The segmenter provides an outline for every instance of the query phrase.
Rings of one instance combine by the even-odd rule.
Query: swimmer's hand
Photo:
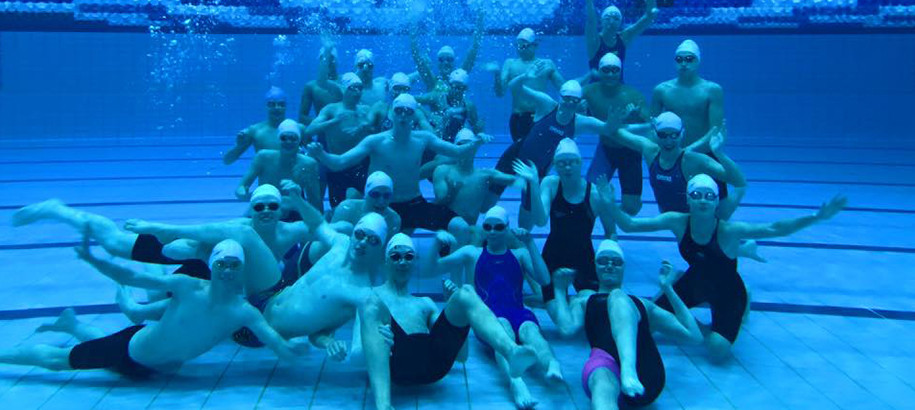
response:
[[[237,199],[242,200],[242,201],[247,200],[248,196],[248,191],[247,187],[243,186],[239,186],[235,191],[235,195]]]
[[[495,73],[501,73],[501,69],[497,61],[493,61],[486,63],[484,66],[484,70],[488,72]]]
[[[89,261],[96,260],[90,249],[91,228],[87,225],[82,231],[82,239],[79,245],[74,248],[78,258],[84,261]]]
[[[527,244],[534,240],[529,230],[522,228],[513,228],[512,233],[521,243]]]
[[[155,223],[149,222],[139,219],[129,219],[125,221],[124,228],[125,230],[139,234],[147,234],[156,235],[159,230],[159,226]]]
[[[615,199],[615,190],[612,184],[609,183],[609,179],[604,175],[600,175],[595,181],[595,185],[600,196],[604,201],[613,202]]]
[[[457,285],[449,279],[443,279],[443,294],[446,301],[450,299],[459,289]]]
[[[287,179],[283,179],[280,183],[280,189],[281,193],[284,197],[291,196],[295,197],[296,196],[301,197],[303,191],[300,185],[291,180]]]
[[[848,201],[844,195],[838,194],[827,202],[823,203],[821,207],[818,211],[815,216],[819,221],[824,221],[832,218],[846,206]]]
[[[316,142],[311,142],[306,147],[306,151],[308,155],[319,160],[325,153],[322,145]]]
[[[341,362],[345,359],[347,355],[347,351],[346,342],[342,341],[335,341],[328,345],[326,349],[327,356],[334,361]]]
[[[378,331],[386,345],[391,349],[394,345],[394,335],[390,325],[379,325]]]
[[[236,146],[247,146],[253,143],[253,139],[247,129],[242,129],[244,130],[239,131],[236,137]]]
[[[610,130],[616,130],[620,128],[625,118],[629,117],[631,112],[634,110],[638,110],[638,107],[633,104],[621,107],[619,106],[611,106],[608,111],[605,123]]]
[[[453,250],[457,247],[457,240],[453,235],[448,232],[443,230],[436,231],[435,238],[436,244],[438,245],[438,249],[442,249],[447,247],[448,249]]]
[[[723,127],[716,127],[718,126],[712,128],[710,132],[709,143],[709,147],[712,153],[720,153],[723,148],[726,136],[725,135],[726,130],[723,131]]]
[[[526,163],[519,159],[515,159],[512,165],[514,171],[517,176],[533,184],[538,183],[539,178],[539,174],[537,170],[535,165],[530,161]]]
[[[662,261],[662,265],[659,272],[659,282],[662,290],[671,290],[673,285],[683,272],[681,271],[675,270],[673,266],[670,262],[665,260],[666,261]]]
[[[477,145],[481,145],[492,142],[494,138],[491,134],[482,133],[482,132],[477,134],[478,139],[477,139],[476,143]]]

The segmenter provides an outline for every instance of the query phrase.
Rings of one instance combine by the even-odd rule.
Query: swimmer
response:
[[[447,45],[441,47],[437,52],[438,70],[438,77],[432,73],[430,58],[421,51],[418,42],[418,36],[419,26],[417,25],[411,30],[410,37],[411,53],[418,70],[410,75],[411,83],[421,78],[428,92],[441,92],[450,87],[451,83],[449,76],[455,69],[456,54],[453,48]],[[481,11],[477,17],[476,24],[470,48],[460,68],[468,73],[472,71],[480,46],[482,37],[485,32],[485,16]]]
[[[329,152],[336,154],[341,154],[353,148],[363,140],[372,130],[372,126],[369,116],[369,106],[361,103],[360,99],[363,94],[364,82],[356,73],[345,73],[340,80],[343,91],[343,101],[325,106],[314,121],[308,126],[307,134],[324,134],[326,141],[326,147]],[[368,161],[361,163],[357,163],[342,169],[327,171],[328,197],[331,207],[335,207],[347,197],[347,188],[357,189],[364,186],[368,173]],[[321,211],[323,206],[317,208]]]
[[[635,233],[669,230],[676,236],[681,257],[689,263],[688,271],[674,284],[674,289],[689,308],[705,303],[710,305],[712,320],[710,332],[705,335],[705,344],[713,361],[723,361],[730,357],[731,346],[735,342],[748,305],[746,289],[737,269],[737,253],[742,240],[761,239],[786,236],[819,222],[823,222],[832,218],[846,206],[848,200],[844,196],[838,195],[823,204],[815,214],[763,224],[721,220],[716,215],[716,209],[719,205],[717,184],[709,175],[697,174],[690,179],[687,186],[689,213],[666,212],[654,217],[644,218],[634,218],[620,211],[614,201],[613,186],[608,184],[599,187],[601,194],[606,197],[615,220],[622,231]],[[655,302],[661,308],[672,311],[671,301],[665,295]]]
[[[553,61],[536,57],[536,51],[539,44],[535,32],[530,28],[523,28],[516,37],[516,42],[519,59],[506,59],[500,71],[496,62],[487,64],[486,70],[494,73],[494,91],[497,97],[503,97],[506,87],[512,92],[512,112],[509,123],[510,134],[513,141],[518,141],[529,134],[535,122],[535,114],[538,105],[536,99],[532,98],[520,88],[512,87],[509,83],[519,77],[528,77],[527,86],[532,90],[543,93],[547,91],[547,84],[552,83],[558,90],[565,81]],[[536,70],[532,71],[532,67],[540,67]]]
[[[237,133],[235,146],[223,154],[223,163],[229,165],[235,162],[249,147],[253,145],[256,153],[264,149],[271,149],[276,150],[280,149],[281,144],[277,134],[280,123],[285,119],[287,99],[283,90],[277,87],[272,87],[265,96],[267,112],[267,120],[252,125]]]
[[[612,110],[630,106],[635,107],[626,118],[621,119],[623,124],[634,124],[646,122],[648,117],[647,105],[643,96],[638,90],[622,83],[622,60],[614,53],[606,53],[598,62],[594,76],[597,82],[587,85],[582,92],[590,112],[604,115]],[[619,169],[619,183],[622,188],[622,209],[630,215],[636,215],[642,207],[641,197],[643,185],[641,159],[638,152],[616,142],[612,139],[603,138],[596,149],[587,174],[587,180],[593,183],[601,174],[610,180]]]
[[[365,88],[360,96],[359,102],[369,107],[380,101],[384,100],[388,81],[384,77],[374,77],[374,54],[370,51],[366,49],[361,49],[356,54],[355,58],[354,71],[358,76]],[[340,85],[344,92],[348,86],[344,80]]]
[[[442,246],[453,247],[454,239],[444,232],[437,234],[431,253],[436,256],[436,265],[448,270],[464,265],[466,271],[473,271],[472,283],[485,304],[492,310],[507,333],[517,339],[522,346],[530,346],[537,352],[538,363],[547,379],[558,381],[562,379],[560,366],[547,342],[542,336],[536,316],[522,304],[522,287],[526,275],[542,286],[549,282],[549,273],[529,232],[522,229],[510,231],[508,215],[504,208],[496,206],[486,212],[483,222],[486,242],[484,247],[471,245],[465,246],[444,257],[437,257]],[[502,373],[509,378],[511,391],[518,408],[532,408],[536,403],[521,377],[512,377],[506,358],[496,353],[497,362]],[[512,235],[525,245],[518,249],[507,248]]]
[[[340,102],[343,96],[340,88],[330,82],[339,80],[336,67],[337,55],[336,47],[331,43],[327,43],[319,50],[318,74],[318,78],[307,83],[303,90],[300,105],[300,109],[299,122],[307,127],[320,112],[324,107],[332,103]],[[313,108],[315,117],[310,116]]]
[[[236,197],[241,200],[246,200],[249,194],[248,190],[255,180],[261,185],[268,185],[279,186],[282,180],[291,180],[303,187],[309,201],[312,205],[319,209],[323,209],[323,200],[319,185],[319,172],[317,162],[308,156],[299,153],[299,149],[302,139],[302,134],[299,123],[287,118],[278,126],[278,134],[281,141],[281,146],[279,150],[263,150],[257,153],[235,192]],[[284,214],[288,214],[288,210],[284,208]]]
[[[608,53],[616,55],[621,61],[625,61],[627,47],[652,24],[659,12],[656,6],[656,0],[645,0],[645,13],[637,22],[622,30],[622,13],[618,7],[612,5],[605,8],[600,14],[600,31],[598,31],[598,18],[593,0],[585,0],[586,17],[585,24],[585,36],[588,60],[588,65],[591,71],[592,78],[598,78],[599,62],[602,57]],[[621,82],[623,76],[621,71],[619,76]]]
[[[408,94],[402,94],[394,100],[395,121],[393,129],[366,137],[354,148],[340,155],[329,154],[318,144],[313,143],[308,146],[308,153],[333,171],[349,167],[368,157],[370,161],[369,171],[383,170],[394,180],[394,190],[390,207],[402,217],[402,231],[409,233],[418,228],[433,230],[445,229],[455,213],[443,205],[430,203],[422,196],[419,186],[420,168],[423,152],[427,149],[437,153],[452,157],[459,157],[473,150],[487,140],[483,139],[460,147],[442,140],[432,133],[412,130],[411,125],[414,120],[418,105],[414,97]]]
[[[435,90],[417,98],[418,102],[429,107],[432,113],[432,120],[437,126],[437,134],[446,141],[453,142],[457,132],[467,125],[474,133],[482,133],[484,125],[478,114],[476,106],[473,102],[466,98],[465,93],[468,88],[469,77],[465,69],[456,69],[449,74],[448,82],[449,86],[446,91]]]
[[[99,330],[77,320],[71,311],[66,311],[52,328],[75,335],[81,343],[71,347],[40,345],[17,347],[0,352],[0,363],[39,366],[50,370],[107,369],[132,379],[145,379],[159,372],[173,372],[185,362],[204,354],[241,327],[248,327],[282,359],[291,359],[307,352],[307,344],[297,341],[287,341],[271,328],[258,311],[246,303],[244,297],[246,252],[238,242],[227,240],[217,244],[209,258],[210,280],[203,280],[183,275],[158,276],[140,273],[97,258],[89,251],[89,237],[84,237],[82,244],[76,250],[79,257],[100,272],[121,284],[170,292],[172,296],[166,313],[159,321],[146,325],[131,326],[107,337]]]
[[[554,272],[554,282],[560,291],[556,298],[548,302],[552,318],[563,336],[572,336],[584,328],[591,350],[582,372],[582,385],[591,402],[592,410],[606,410],[650,405],[661,393],[666,381],[665,368],[652,334],[654,332],[662,333],[676,341],[697,344],[702,342],[701,331],[685,305],[672,287],[676,274],[669,262],[663,261],[659,276],[660,286],[664,294],[671,302],[673,313],[658,307],[651,301],[627,294],[622,288],[625,268],[624,254],[618,243],[612,240],[603,240],[593,261],[600,281],[599,289],[582,291],[569,300],[565,293],[574,272],[564,269]]]
[[[399,72],[393,74],[389,83],[388,94],[389,100],[377,102],[373,105],[369,117],[376,131],[381,131],[390,130],[393,126],[394,121],[393,102],[398,96],[405,93],[409,94],[411,89],[410,80],[406,74]],[[412,125],[412,129],[434,132],[435,128],[430,123],[424,109],[421,109],[416,112],[416,119]]]
[[[365,194],[365,199],[348,199],[344,201],[333,210],[331,221],[333,223],[344,221],[354,225],[366,214],[373,212],[383,216],[388,226],[388,237],[383,239],[387,240],[395,234],[400,232],[401,218],[390,206],[393,190],[393,181],[384,171],[374,171],[367,179],[364,190]],[[341,233],[349,233],[344,231]]]
[[[540,189],[530,189],[532,198],[525,202],[531,202],[534,222],[537,226],[545,226],[548,220],[550,229],[541,254],[550,273],[562,268],[574,269],[575,273],[574,287],[578,292],[587,289],[594,290],[598,289],[598,280],[592,262],[594,255],[592,233],[596,219],[599,218],[604,230],[604,236],[609,239],[615,237],[615,229],[609,209],[597,191],[597,187],[583,177],[581,171],[582,159],[578,148],[573,140],[567,138],[560,141],[553,160],[557,175],[546,176],[540,183],[535,168],[516,162],[517,173],[533,188],[539,183]],[[540,289],[544,300],[548,299],[547,294],[553,292],[552,283]],[[526,222],[522,224],[523,218],[519,215],[519,225],[523,228],[531,229],[531,224]],[[522,206],[521,215],[526,213]]]
[[[447,206],[465,221],[470,226],[475,226],[479,217],[486,209],[483,204],[487,198],[490,186],[495,185],[505,186],[515,183],[518,178],[494,169],[473,167],[477,149],[473,149],[461,156],[452,164],[441,164],[436,167],[433,176],[433,187],[437,203]],[[468,129],[462,129],[456,134],[455,145],[461,146],[469,144],[475,144],[480,138]]]
[[[518,346],[513,338],[506,333],[497,319],[468,284],[460,287],[445,281],[445,306],[440,310],[429,297],[418,297],[410,294],[408,288],[417,256],[413,241],[406,234],[396,234],[387,245],[385,264],[388,279],[382,286],[374,288],[374,295],[360,313],[362,339],[370,381],[377,409],[391,409],[390,382],[400,385],[424,385],[434,383],[445,377],[457,359],[471,327],[478,337],[488,343],[507,360],[511,375],[518,377],[538,359],[532,348]]]
[[[495,169],[513,175],[513,163],[516,158],[524,162],[531,161],[535,164],[540,179],[548,174],[556,148],[560,140],[567,138],[573,139],[579,134],[608,134],[614,132],[619,127],[618,118],[609,118],[606,123],[593,117],[575,113],[582,99],[582,89],[578,82],[571,80],[563,84],[560,90],[561,100],[558,102],[548,95],[525,85],[526,81],[537,77],[541,71],[547,69],[543,64],[533,64],[526,75],[516,77],[509,85],[521,96],[532,102],[534,109],[534,123],[528,135],[509,146],[499,159]],[[501,191],[493,190],[493,194],[497,197],[501,195]]]

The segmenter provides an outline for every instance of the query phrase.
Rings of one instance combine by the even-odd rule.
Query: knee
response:
[[[538,338],[542,338],[539,328],[534,322],[528,321],[523,323],[519,328],[519,337],[524,341],[528,341],[537,340]]]
[[[642,206],[641,198],[639,196],[629,195],[624,195],[622,198],[621,209],[627,214],[633,216],[637,214],[640,210]]]
[[[459,287],[457,291],[452,295],[451,299],[462,306],[468,307],[474,304],[474,302],[478,301],[479,299],[473,286],[466,284]]]
[[[710,332],[705,338],[705,344],[709,353],[710,361],[717,364],[723,363],[727,361],[731,358],[732,343],[727,339],[718,333],[716,332]]]

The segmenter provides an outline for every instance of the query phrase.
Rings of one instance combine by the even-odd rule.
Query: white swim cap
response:
[[[390,239],[387,245],[386,250],[386,254],[392,251],[394,247],[399,246],[404,246],[409,248],[415,251],[415,246],[410,236],[403,233],[397,233]]]
[[[464,85],[468,85],[469,74],[463,69],[458,69],[454,70],[450,73],[449,78],[449,83],[456,83],[454,82],[460,83]]]
[[[519,33],[516,38],[519,40],[524,40],[530,43],[536,42],[536,35],[533,29],[529,28],[523,28]]]
[[[276,86],[272,86],[265,95],[265,99],[267,102],[280,101],[286,102],[286,96],[283,90]]]
[[[580,84],[575,80],[568,80],[561,86],[560,91],[560,95],[564,97],[569,96],[578,98],[582,98],[582,89]]]
[[[601,19],[607,18],[608,17],[613,16],[617,17],[621,19],[622,18],[622,14],[619,8],[613,5],[607,7],[602,11],[601,15]]]
[[[409,77],[405,73],[401,72],[396,72],[398,73],[393,74],[390,80],[390,86],[392,89],[396,86],[403,86],[410,87],[411,85]]]
[[[298,124],[295,120],[290,119],[286,119],[280,123],[277,129],[277,136],[289,133],[292,133],[296,135],[301,139],[301,130]]]
[[[508,214],[506,210],[502,207],[497,205],[489,209],[486,213],[484,217],[484,221],[491,219],[496,219],[502,222],[508,226],[509,221]]]
[[[697,174],[689,180],[687,187],[687,193],[690,193],[700,188],[705,188],[710,190],[717,195],[718,193],[718,186],[714,179],[706,174]]]
[[[463,129],[459,130],[455,137],[455,145],[465,141],[476,142],[478,138],[476,136],[472,130],[465,128],[461,128]]]
[[[373,53],[366,49],[361,49],[356,53],[355,58],[355,64],[358,65],[364,62],[373,62]]]
[[[363,84],[361,78],[356,74],[352,72],[346,72],[341,78],[341,84],[344,90],[345,90],[356,84]]]
[[[382,187],[387,187],[393,191],[393,180],[385,172],[381,171],[376,171],[369,175],[366,181],[365,188],[365,195],[377,188]]]
[[[379,237],[383,239],[387,237],[387,224],[383,217],[379,214],[371,211],[360,218],[354,227],[354,230],[359,229],[367,230],[373,232]]]
[[[243,264],[245,260],[245,255],[242,246],[237,242],[230,239],[222,241],[215,245],[210,256],[208,264],[212,271],[214,268],[215,262],[228,257],[233,257],[239,259]]]
[[[257,187],[252,194],[250,201],[250,203],[264,202],[272,199],[276,202],[281,202],[281,195],[279,190],[274,186],[270,184],[262,184]]]
[[[678,55],[682,53],[686,53],[693,54],[697,59],[701,59],[700,51],[699,47],[697,43],[691,39],[687,39],[682,42],[677,48],[675,54]]]
[[[605,253],[609,253],[614,254],[622,258],[625,258],[623,251],[617,241],[608,239],[606,239],[601,242],[597,251],[595,255],[598,256]]]
[[[445,45],[440,48],[437,53],[437,57],[447,56],[454,57],[455,57],[455,52],[451,46]]]
[[[619,57],[615,54],[611,52],[606,54],[600,59],[599,63],[598,68],[601,69],[606,66],[613,66],[617,67],[622,68],[622,63]]]
[[[580,151],[575,141],[569,138],[563,138],[558,144],[557,148],[554,154],[554,158],[557,158],[561,156],[567,156],[571,155],[580,159],[581,157]]]
[[[655,118],[655,130],[674,130],[678,132],[682,131],[682,121],[680,117],[674,113],[669,111],[662,113]]]
[[[403,93],[393,100],[393,108],[397,108],[402,107],[409,108],[415,111],[417,108],[417,102],[413,96],[407,93]]]

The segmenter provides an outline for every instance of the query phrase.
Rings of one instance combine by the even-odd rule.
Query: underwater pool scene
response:
[[[915,99],[915,0],[60,0],[0,2],[0,206],[0,405],[10,409],[628,409],[915,409],[915,141],[911,137]]]

